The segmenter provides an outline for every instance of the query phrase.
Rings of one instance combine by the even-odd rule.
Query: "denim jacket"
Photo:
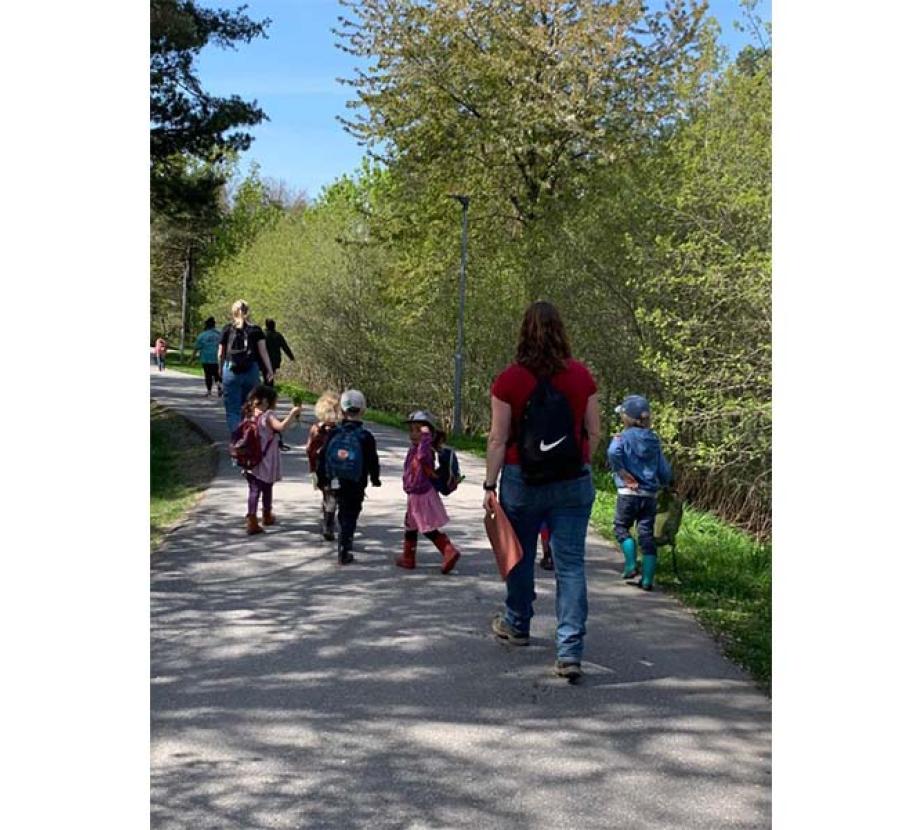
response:
[[[608,461],[617,489],[621,492],[639,495],[655,496],[660,489],[668,485],[672,479],[672,470],[662,451],[659,438],[653,430],[639,427],[628,427],[622,433],[614,435],[607,450]],[[631,490],[619,474],[624,469],[638,481],[639,489]]]

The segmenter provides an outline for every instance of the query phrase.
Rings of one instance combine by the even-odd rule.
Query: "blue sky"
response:
[[[271,120],[251,130],[256,139],[242,159],[241,169],[245,170],[253,160],[258,163],[263,176],[284,181],[289,188],[315,198],[323,186],[358,167],[363,151],[343,129],[335,116],[347,114],[346,102],[351,97],[349,88],[336,82],[336,77],[351,77],[356,60],[335,47],[336,39],[331,31],[343,10],[337,0],[249,0],[246,14],[255,19],[272,18],[267,38],[240,45],[237,51],[208,47],[200,56],[196,66],[205,89],[216,95],[238,94],[246,100],[256,100]],[[722,41],[734,54],[747,40],[733,29],[730,21],[740,18],[738,0],[711,0],[710,12],[722,26]],[[217,2],[205,0],[202,5],[221,8],[236,8],[237,1]],[[761,0],[758,14],[770,20],[770,4]]]

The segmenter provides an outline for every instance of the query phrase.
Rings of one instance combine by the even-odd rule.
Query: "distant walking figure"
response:
[[[268,383],[274,379],[262,329],[248,321],[249,308],[245,300],[237,300],[232,307],[232,321],[222,331],[218,349],[218,360],[222,367],[222,378],[226,419],[229,432],[233,433],[241,418],[241,409],[248,395],[259,383],[259,364],[263,365]]]
[[[213,384],[217,384],[216,394],[220,397],[223,393],[221,377],[219,370],[218,355],[218,347],[221,341],[221,333],[216,328],[216,322],[214,317],[208,317],[204,323],[205,329],[197,338],[194,345],[192,357],[193,362],[198,352],[204,373],[204,379],[206,387],[206,396],[210,396]]]
[[[265,328],[266,346],[273,373],[277,374],[282,362],[282,351],[292,362],[296,359],[289,346],[284,336],[276,330],[276,322],[271,318],[265,320]]]
[[[296,360],[283,335],[276,330],[276,324],[274,320],[270,318],[265,320],[266,330],[266,347],[272,368],[273,374],[276,375],[281,365],[282,359],[281,355],[283,351],[291,361]],[[280,449],[285,450],[290,449],[280,437]],[[267,385],[274,385],[273,380],[266,379]]]
[[[546,302],[535,302],[527,309],[521,326],[515,361],[499,374],[491,387],[491,425],[487,455],[484,508],[490,511],[501,470],[500,504],[511,521],[525,556],[507,575],[505,611],[494,618],[491,628],[496,637],[512,645],[528,646],[535,593],[534,569],[538,535],[543,522],[549,530],[556,580],[556,674],[571,680],[579,679],[588,612],[587,589],[584,563],[586,533],[595,493],[588,463],[601,435],[596,383],[586,366],[572,358],[569,342],[557,308]]]
[[[157,361],[159,371],[164,371],[165,365],[165,360],[167,352],[167,342],[162,336],[156,339],[154,351]]]

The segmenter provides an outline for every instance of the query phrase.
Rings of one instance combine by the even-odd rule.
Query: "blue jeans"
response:
[[[539,529],[545,521],[549,529],[555,565],[557,634],[556,639],[557,660],[581,662],[588,612],[588,600],[584,561],[586,534],[595,492],[588,465],[584,477],[535,486],[525,484],[519,465],[506,465],[503,469],[500,491],[500,503],[510,520],[523,549],[523,560],[508,574],[505,619],[517,631],[528,634],[533,613],[534,589],[534,567]]]
[[[257,366],[254,362],[247,371],[237,374],[230,370],[230,363],[225,363],[223,370],[223,393],[226,418],[228,429],[232,433],[242,419],[241,411],[243,404],[252,389],[258,385],[260,380],[260,374]]]
[[[656,547],[654,541],[654,529],[657,506],[657,497],[651,496],[618,495],[614,523],[614,532],[619,544],[629,538],[631,528],[636,521],[639,546],[644,555],[656,555]]]

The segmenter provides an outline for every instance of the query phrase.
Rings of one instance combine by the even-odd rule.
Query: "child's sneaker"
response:
[[[530,641],[529,635],[516,631],[505,619],[503,615],[500,613],[494,616],[492,620],[491,627],[492,631],[496,637],[512,645],[519,646],[528,646]]]

